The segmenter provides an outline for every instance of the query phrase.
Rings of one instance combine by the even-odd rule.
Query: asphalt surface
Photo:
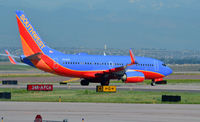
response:
[[[83,117],[86,122],[200,122],[200,105],[195,105],[173,104],[122,104],[100,103],[73,103],[39,102],[0,102],[0,116],[4,118],[4,122],[32,122],[37,114],[40,114],[44,120],[48,120],[61,121],[64,119],[68,119],[68,122],[81,122]]]
[[[72,79],[72,78],[60,76],[47,76],[45,77],[42,76],[38,77],[0,77],[0,81],[5,80],[18,80],[20,82],[54,82],[65,81],[71,79]],[[200,75],[171,75],[169,77],[168,75],[165,79],[167,80],[168,79],[200,79]],[[13,73],[6,73],[10,75]],[[34,74],[40,74],[38,73],[31,73]],[[0,71],[0,74],[4,74],[5,73],[1,73]],[[40,73],[43,74],[48,74],[46,73]],[[28,72],[27,74],[29,74]]]

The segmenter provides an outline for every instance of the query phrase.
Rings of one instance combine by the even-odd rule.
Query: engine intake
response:
[[[126,83],[134,83],[143,82],[144,80],[144,74],[140,72],[134,71],[128,71],[130,72],[126,72],[121,78],[122,81]]]

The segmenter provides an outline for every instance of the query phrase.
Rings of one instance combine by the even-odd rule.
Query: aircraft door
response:
[[[154,60],[154,69],[155,71],[159,71],[159,65],[157,60]]]

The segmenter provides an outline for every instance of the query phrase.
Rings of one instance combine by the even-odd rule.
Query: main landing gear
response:
[[[101,86],[108,86],[109,84],[109,80],[105,80],[101,81]]]
[[[154,82],[152,79],[151,86],[155,86],[156,85],[155,80]]]
[[[88,86],[90,82],[97,83],[99,83],[100,81],[101,86],[108,86],[110,82],[108,81],[110,80],[104,79],[84,79],[82,80],[81,80],[80,84],[83,86]]]
[[[89,80],[84,80],[86,79],[82,80],[81,80],[80,84],[83,86],[88,86],[89,84]]]
[[[151,83],[151,86],[155,86],[157,84],[162,84],[160,85],[167,84],[167,81],[165,80],[157,81],[155,82],[154,78]]]

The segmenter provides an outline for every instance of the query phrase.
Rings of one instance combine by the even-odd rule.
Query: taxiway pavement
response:
[[[123,104],[101,103],[69,103],[47,102],[0,102],[0,116],[4,118],[4,122],[32,122],[37,114],[40,114],[44,120],[48,120],[61,121],[64,119],[68,119],[68,122],[81,122],[82,117],[86,120],[83,122],[200,122],[200,105],[178,104]]]

